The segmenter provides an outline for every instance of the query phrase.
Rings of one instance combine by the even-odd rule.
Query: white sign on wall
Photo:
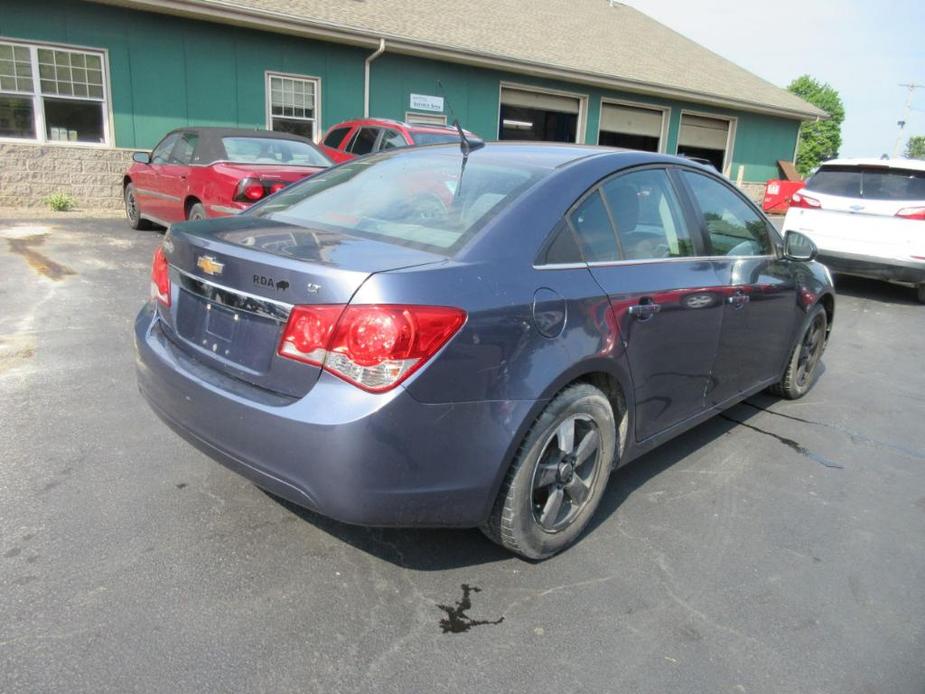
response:
[[[410,96],[410,108],[414,110],[442,113],[444,109],[444,101],[443,97],[415,94],[413,92]]]

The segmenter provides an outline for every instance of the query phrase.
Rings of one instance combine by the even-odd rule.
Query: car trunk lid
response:
[[[160,310],[172,338],[182,349],[213,368],[260,387],[297,398],[308,392],[316,381],[321,369],[278,356],[277,349],[291,306],[298,304],[347,304],[366,278],[378,272],[443,261],[444,256],[331,231],[301,227],[246,215],[227,219],[174,225],[164,243],[173,287],[171,307]]]

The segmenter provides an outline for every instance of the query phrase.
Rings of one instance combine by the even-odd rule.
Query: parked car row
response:
[[[254,203],[294,182],[310,176],[335,164],[371,153],[407,146],[459,142],[459,130],[447,126],[415,125],[384,119],[361,119],[342,122],[331,127],[319,146],[307,138],[288,133],[226,128],[183,128],[169,132],[151,152],[137,152],[123,178],[123,189],[126,214],[131,228],[140,229],[152,223],[165,226],[175,222],[227,216],[239,213]],[[481,142],[474,133],[464,131],[471,142]]]

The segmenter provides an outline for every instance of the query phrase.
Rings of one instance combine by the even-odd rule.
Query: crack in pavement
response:
[[[720,417],[757,432],[775,439],[798,453],[828,468],[840,469],[844,469],[843,465],[836,463],[821,455],[816,453],[794,440],[760,428],[729,416],[721,412]]]
[[[861,443],[888,448],[918,459],[925,459],[925,453],[877,439],[859,433],[840,425],[816,421],[778,412],[747,401],[739,403],[757,410],[802,423],[828,428],[848,435],[853,443]]]

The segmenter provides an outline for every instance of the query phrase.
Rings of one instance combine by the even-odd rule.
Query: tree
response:
[[[841,126],[845,117],[844,106],[838,92],[830,84],[820,82],[807,74],[796,79],[788,86],[788,90],[829,114],[829,120],[807,121],[803,122],[800,133],[797,156],[796,167],[801,175],[806,176],[822,162],[837,157],[841,144]]]
[[[925,159],[925,136],[920,135],[910,137],[907,143],[904,155],[906,158],[913,159]]]

